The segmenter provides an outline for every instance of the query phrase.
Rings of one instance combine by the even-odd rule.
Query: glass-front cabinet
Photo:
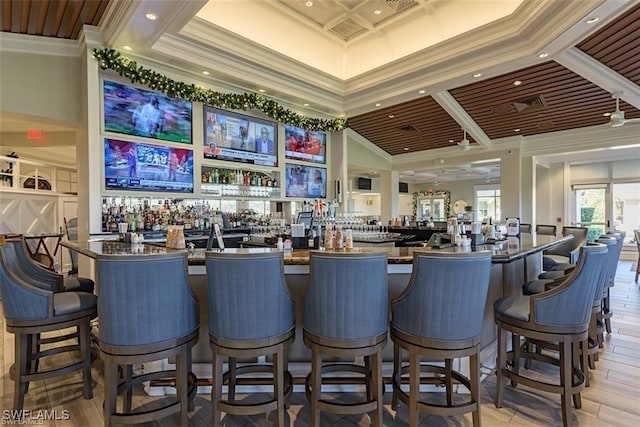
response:
[[[204,166],[202,167],[201,190],[202,196],[225,197],[239,197],[251,199],[265,199],[278,198],[280,195],[279,181],[277,172],[265,173],[267,172],[236,169],[228,169]]]

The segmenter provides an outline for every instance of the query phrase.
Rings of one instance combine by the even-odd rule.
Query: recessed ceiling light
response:
[[[518,80],[517,80],[512,83],[516,86],[518,86],[522,84],[522,81]]]
[[[404,147],[404,150],[407,151],[409,150],[409,147]]]
[[[375,106],[378,107],[382,105],[380,103],[376,103]]]
[[[267,91],[263,89],[259,89],[260,94],[261,93],[265,93]]]
[[[375,9],[373,13],[376,15],[380,15],[382,12],[382,10],[380,9]]]
[[[603,113],[603,116],[608,117],[612,114],[609,112],[605,112],[607,113]]]
[[[203,71],[202,72],[203,75],[208,75],[206,76],[210,75],[210,72],[205,70]]]
[[[522,129],[519,128],[516,128],[515,127],[514,132],[518,132]]]
[[[341,116],[341,118],[346,116],[346,114],[345,113],[341,113],[339,116],[340,118]]]
[[[303,106],[307,107],[310,105],[308,103],[304,103]]]
[[[394,114],[389,114],[388,117],[390,118],[394,118],[395,117]]]
[[[313,5],[313,1],[309,0],[307,1],[306,1],[305,5],[308,7],[312,7]]]
[[[448,142],[451,143],[456,142],[452,139],[449,139]]]
[[[123,49],[126,51],[131,51],[133,50],[132,47],[131,47],[127,45],[126,45],[122,47],[124,48]]]
[[[427,91],[423,90],[419,90],[418,92],[419,94],[423,94]]]
[[[540,54],[537,56],[540,58],[545,58],[549,56],[549,54],[545,52]]]
[[[477,73],[473,74],[474,79],[475,78],[478,78],[482,76],[482,73]]]
[[[588,24],[592,24],[599,21],[599,17],[594,17],[589,19],[585,22]]]
[[[154,13],[148,12],[150,13],[146,13],[145,16],[148,20],[155,21],[157,19],[157,15]]]

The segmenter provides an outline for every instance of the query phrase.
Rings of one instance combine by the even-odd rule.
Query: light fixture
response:
[[[207,76],[210,75],[210,72],[205,70],[201,72],[203,73],[202,74]]]
[[[304,103],[303,105],[304,107],[308,107],[310,105],[308,103]]]
[[[599,17],[594,17],[589,19],[585,22],[588,24],[592,24],[599,21]]]
[[[375,9],[373,13],[376,15],[380,15],[382,12],[382,10],[380,9]]]
[[[537,56],[542,59],[543,58],[545,58],[549,56],[549,54],[545,52],[541,53]]]
[[[518,132],[522,129],[519,128],[514,128],[514,132]]]
[[[418,92],[419,94],[423,94],[427,91],[423,90],[419,90]]]
[[[309,0],[305,2],[305,5],[308,7],[312,7],[313,5],[313,1]]]
[[[448,142],[451,143],[455,142],[455,140],[451,139],[449,139]]]
[[[609,112],[605,112],[607,113],[603,113],[603,116],[607,117],[611,116],[611,113]]]
[[[478,78],[482,76],[482,73],[477,73],[473,74],[474,79],[475,78]]]
[[[404,151],[408,151],[409,149],[409,147],[404,147]]]
[[[265,93],[267,91],[263,89],[259,89],[260,94],[261,93]]]
[[[390,118],[394,118],[395,117],[394,114],[389,114],[388,117]]]
[[[150,12],[145,14],[146,19],[150,20],[151,21],[155,21],[157,19],[157,15],[154,13]]]
[[[341,113],[340,115],[339,113],[339,117],[342,118],[346,116],[346,114],[345,113]]]
[[[131,51],[133,50],[132,47],[128,46],[129,45],[124,45],[123,48],[126,51]]]
[[[516,86],[518,86],[522,84],[522,81],[518,80],[517,80],[512,83]]]
[[[375,105],[376,107],[380,107],[382,105],[380,103],[376,103]]]

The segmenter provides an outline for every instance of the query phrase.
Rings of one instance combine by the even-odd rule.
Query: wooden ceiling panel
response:
[[[84,24],[98,26],[108,5],[111,0],[2,0],[2,7],[0,8],[2,31],[14,33],[77,40]]]
[[[349,119],[349,124],[352,129],[391,155],[400,154],[450,146],[456,144],[448,140],[459,141],[462,137],[462,131],[460,127],[432,97],[428,96],[398,105],[384,108]]]
[[[640,1],[637,5],[590,37],[579,43],[576,47],[638,85],[640,85]]]

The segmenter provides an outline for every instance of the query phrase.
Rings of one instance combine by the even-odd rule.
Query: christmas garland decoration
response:
[[[312,131],[339,131],[348,127],[346,118],[330,119],[313,118],[300,115],[261,95],[252,93],[232,94],[222,93],[174,80],[157,72],[140,66],[133,60],[121,55],[117,50],[105,48],[100,50],[94,48],[93,56],[99,63],[102,70],[110,69],[134,83],[139,83],[169,96],[195,102],[200,102],[209,106],[235,110],[246,110],[254,108],[258,109],[274,120]]]

